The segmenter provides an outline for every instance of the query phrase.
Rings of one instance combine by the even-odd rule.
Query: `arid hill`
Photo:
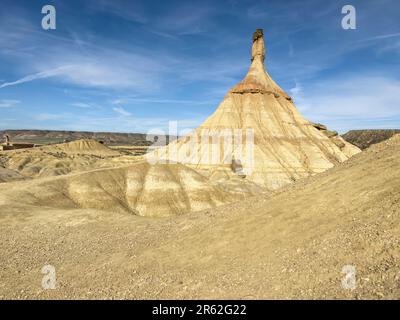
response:
[[[89,139],[82,139],[67,143],[48,145],[32,148],[4,151],[0,151],[0,168],[4,168],[0,173],[0,182],[5,179],[1,178],[7,173],[12,172],[27,178],[63,175],[74,172],[107,166],[114,166],[120,163],[114,159],[121,156],[119,152],[111,149],[100,143],[95,140]]]
[[[400,133],[400,129],[378,129],[376,130],[352,130],[342,135],[343,139],[352,144],[355,145],[361,149],[367,149],[370,145],[378,143],[390,138],[396,134]]]
[[[17,142],[40,144],[49,144],[60,143],[66,141],[72,141],[82,139],[91,139],[103,142],[108,145],[150,145],[153,141],[146,140],[146,134],[138,133],[125,133],[103,132],[66,131],[48,130],[0,130],[0,141],[6,133],[9,135],[12,141]]]
[[[180,164],[172,165],[150,165],[144,160],[133,165],[94,170],[51,179],[38,179],[20,184],[7,184],[3,190],[2,202],[11,205],[19,199],[19,204],[24,203],[28,205],[58,209],[67,209],[88,208],[109,211],[113,213],[125,213],[143,216],[152,216],[159,217],[183,214],[213,208],[223,204],[235,202],[242,200],[246,197],[261,192],[260,188],[250,183],[245,184],[240,181],[224,185],[213,183],[208,179],[189,167]]]
[[[124,157],[117,151],[113,150],[94,140],[88,139],[83,139],[67,143],[50,145],[29,149],[13,150],[0,152],[0,159],[4,168],[0,172],[0,182],[12,181],[24,178],[35,178],[59,176],[66,176],[55,179],[37,179],[13,186],[9,184],[3,194],[7,198],[10,205],[20,199],[24,202],[37,206],[43,206],[57,208],[84,208],[103,209],[145,216],[160,216],[176,215],[215,207],[219,205],[238,201],[247,196],[264,192],[262,188],[254,184],[236,177],[223,184],[211,180],[194,170],[182,164],[172,165],[151,165],[141,157]],[[29,198],[26,193],[36,195]]]
[[[35,204],[34,199],[43,197],[35,188],[23,188],[27,182],[9,182],[0,186],[0,248],[2,255],[0,262],[0,298],[7,298],[262,298],[313,298],[399,299],[400,237],[400,135],[373,146],[342,164],[322,173],[288,186],[275,194],[251,197],[245,200],[196,213],[157,219],[132,215],[110,209],[57,208]],[[52,264],[57,270],[57,290],[43,290],[41,286],[41,267]],[[343,268],[350,265],[356,269],[356,288],[353,290],[342,288]],[[42,179],[42,184],[55,184],[64,177]],[[9,202],[14,190],[21,190],[15,195],[14,202]]]

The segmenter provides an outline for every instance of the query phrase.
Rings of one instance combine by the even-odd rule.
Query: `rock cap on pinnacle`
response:
[[[253,34],[252,54],[251,61],[252,62],[249,70],[245,78],[238,84],[229,91],[232,93],[237,93],[241,94],[248,93],[252,93],[273,94],[277,97],[282,96],[289,100],[291,99],[274,81],[270,76],[265,69],[264,63],[265,59],[265,55],[264,34],[263,29],[257,29]]]

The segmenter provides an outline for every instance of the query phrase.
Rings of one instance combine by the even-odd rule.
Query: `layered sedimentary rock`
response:
[[[192,168],[181,164],[173,165],[150,165],[145,160],[133,165],[87,171],[63,176],[31,180],[1,188],[0,205],[7,206],[19,199],[19,204],[40,207],[63,209],[93,209],[104,210],[116,213],[128,213],[137,215],[159,217],[182,214],[216,207],[220,205],[242,200],[247,196],[261,192],[256,185],[231,181],[223,185],[216,182],[212,182]]]
[[[55,144],[27,149],[21,149],[5,151],[0,153],[0,165],[13,171],[17,172],[23,176],[35,178],[39,177],[63,175],[73,172],[87,170],[96,167],[109,166],[113,164],[106,160],[117,158],[122,154],[92,139],[82,139],[67,143]]]
[[[241,173],[244,178],[270,189],[275,189],[300,178],[324,171],[360,152],[358,148],[346,142],[331,131],[318,127],[313,123],[303,118],[295,106],[290,96],[276,84],[264,68],[265,52],[263,31],[259,28],[253,35],[251,66],[245,78],[230,90],[216,110],[202,125],[189,135],[183,137],[163,148],[159,148],[149,155],[152,161],[186,163],[213,179],[228,178],[238,173],[233,168],[233,163],[239,160],[242,168]]]

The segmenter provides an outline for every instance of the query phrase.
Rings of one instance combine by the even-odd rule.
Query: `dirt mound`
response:
[[[361,149],[365,149],[372,145],[383,141],[388,139],[394,135],[400,133],[400,129],[382,129],[380,130],[352,130],[342,135],[345,140],[355,145]]]
[[[0,158],[2,165],[8,169],[16,172],[25,177],[43,177],[63,175],[73,172],[88,170],[95,168],[99,168],[107,166],[114,166],[118,164],[109,161],[121,155],[118,151],[112,150],[98,142],[90,139],[84,139],[68,143],[51,145],[28,149],[15,150],[0,152]]]
[[[57,151],[59,150],[68,154],[89,154],[94,155],[113,156],[117,156],[121,154],[109,148],[95,140],[91,139],[81,139],[72,142],[59,144],[43,147],[48,150],[52,149]]]
[[[2,190],[4,203],[14,203],[17,198],[21,204],[67,209],[86,208],[108,210],[112,212],[121,212],[144,216],[166,216],[175,215],[212,208],[224,204],[239,201],[252,194],[258,193],[262,190],[250,183],[244,184],[243,183],[222,185],[212,183],[205,177],[190,168],[180,164],[172,165],[149,165],[146,161],[134,165],[110,169],[102,169],[55,178],[37,180],[11,186]]]

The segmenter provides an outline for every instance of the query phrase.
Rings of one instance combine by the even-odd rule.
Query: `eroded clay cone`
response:
[[[262,29],[257,29],[253,36],[251,66],[245,78],[230,90],[216,110],[192,135],[183,137],[171,143],[165,148],[160,148],[153,153],[166,162],[180,162],[190,165],[212,179],[230,179],[238,173],[233,170],[232,162],[239,158],[243,169],[241,176],[247,180],[269,189],[275,189],[304,177],[321,172],[347,159],[361,150],[348,143],[322,126],[317,125],[303,118],[295,106],[290,96],[273,81],[264,66],[265,56],[264,35]],[[216,147],[212,140],[203,137],[209,131],[211,136],[216,132],[223,136],[230,130],[234,136],[240,129],[242,133],[241,143],[233,144],[232,148]],[[253,132],[253,141],[246,141],[247,132]],[[215,152],[218,148],[220,152],[215,162]]]

